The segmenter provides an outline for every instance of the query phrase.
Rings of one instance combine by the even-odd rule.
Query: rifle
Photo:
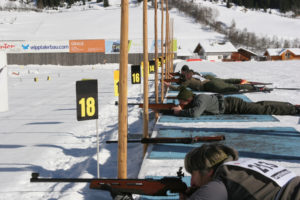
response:
[[[274,83],[269,83],[259,82],[255,82],[251,81],[249,82],[248,83],[248,84],[255,85],[271,85]]]
[[[225,140],[225,136],[223,135],[219,135],[217,136],[204,136],[186,137],[168,137],[150,138],[145,138],[133,140],[129,140],[126,142],[131,143],[148,143],[146,144],[155,143],[176,143],[191,144],[199,142],[213,142],[218,141]],[[106,143],[116,143],[119,141],[115,140],[109,140],[111,141],[106,141]]]
[[[176,76],[180,76],[181,73],[179,72],[172,72],[168,74],[171,74],[169,75]]]
[[[150,110],[151,109],[165,110],[169,110],[178,105],[175,104],[173,103],[167,103],[165,104],[161,103],[157,103],[159,104],[153,103],[155,104],[148,104]],[[140,107],[138,108],[143,108],[143,104],[141,103],[128,103],[128,105],[137,105]],[[115,101],[115,105],[118,105],[118,101]]]
[[[182,166],[177,173],[177,177],[164,177],[161,179],[154,179],[150,178],[144,179],[101,179],[67,178],[39,178],[39,173],[32,173],[32,178],[31,176],[30,182],[75,182],[73,183],[79,182],[83,182],[90,183],[89,188],[94,189],[110,191],[112,195],[115,194],[120,194],[124,195],[131,194],[135,194],[155,196],[168,196],[167,193],[169,191],[172,193],[184,193],[187,189],[187,185],[181,180],[184,175],[182,172]]]
[[[276,87],[274,88],[269,88],[272,89],[285,90],[300,90],[300,88],[280,88]]]
[[[274,90],[278,89],[279,90],[300,90],[300,88],[281,88],[276,87],[272,88],[267,88],[260,90],[253,90],[247,91],[249,90],[243,90],[236,92],[221,92],[220,94],[226,95],[235,94],[251,93],[255,93],[260,92],[269,93]]]
[[[179,78],[176,79],[174,78],[170,79],[164,79],[165,82],[169,82],[180,83],[181,79]]]

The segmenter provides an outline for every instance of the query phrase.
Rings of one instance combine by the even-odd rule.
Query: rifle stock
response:
[[[165,143],[176,143],[191,144],[199,142],[213,142],[225,140],[225,136],[223,135],[220,135],[216,136],[204,136],[186,137],[167,137],[149,138],[145,138],[134,140],[129,140],[126,142],[131,143],[144,143],[148,144]],[[106,141],[106,143],[116,143],[119,141],[115,140],[109,140],[111,141]]]
[[[187,185],[181,180],[184,175],[182,172],[182,166],[177,173],[177,177],[164,177],[161,179],[97,179],[63,178],[39,178],[39,173],[32,173],[32,176],[29,182],[81,182],[90,183],[89,188],[91,189],[106,190],[112,193],[123,194],[135,194],[155,196],[168,196],[167,192],[169,191],[172,193],[184,193],[187,189]]]
[[[162,104],[164,103],[160,103],[156,104],[150,104],[148,105],[149,109],[160,110],[171,110],[173,107],[178,106],[176,104],[172,103]],[[143,108],[143,104],[139,104],[139,108]]]
[[[124,194],[135,194],[155,196],[167,196],[167,192],[169,191],[172,193],[183,193],[186,191],[187,187],[185,183],[179,178],[175,177],[165,177],[163,178],[158,180],[152,179],[136,179],[102,180],[95,180],[91,181],[90,186],[91,189],[109,190],[113,190]]]

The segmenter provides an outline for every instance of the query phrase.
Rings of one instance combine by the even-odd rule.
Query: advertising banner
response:
[[[69,43],[69,48],[71,53],[88,53],[105,52],[105,40],[70,40]]]
[[[14,41],[0,42],[0,51],[4,51],[8,53],[46,53],[65,52],[69,52],[69,42],[70,41],[67,40],[63,41]]]
[[[143,40],[141,39],[133,39],[129,44],[129,53],[143,53]],[[155,53],[155,40],[153,39],[148,39],[148,53]],[[177,40],[174,39],[173,42],[173,51],[176,52],[177,52]],[[158,40],[158,53],[162,52],[161,51],[161,40]],[[165,48],[165,46],[163,47]],[[163,50],[165,51],[165,49]]]
[[[120,53],[120,40],[105,40],[105,53],[107,54],[111,54]]]

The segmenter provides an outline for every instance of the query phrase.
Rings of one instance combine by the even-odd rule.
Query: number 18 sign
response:
[[[84,80],[80,81],[76,81],[76,95],[77,115],[77,120],[80,121],[85,120],[98,119],[98,91],[97,80]]]

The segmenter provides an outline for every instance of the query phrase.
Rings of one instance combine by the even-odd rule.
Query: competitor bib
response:
[[[239,159],[236,161],[232,161],[224,163],[224,165],[238,166],[239,167],[251,170],[257,172],[273,181],[281,187],[282,187],[286,184],[292,179],[297,176],[294,173],[287,169],[268,162],[269,161],[265,161],[254,159]]]

